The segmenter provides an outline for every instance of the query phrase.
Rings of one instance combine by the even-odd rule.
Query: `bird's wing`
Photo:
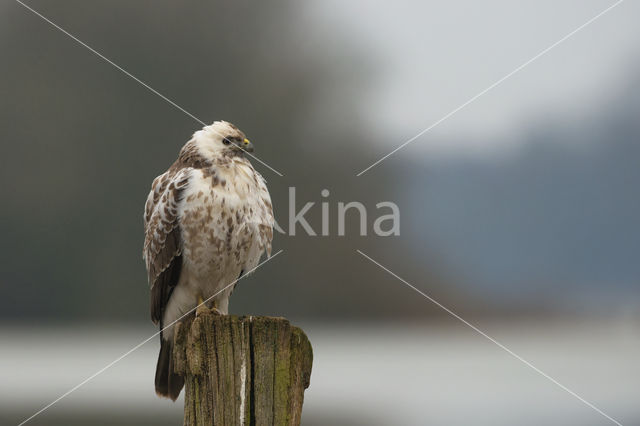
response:
[[[155,324],[161,322],[164,309],[179,279],[182,265],[181,251],[182,247],[181,231],[179,225],[179,205],[182,200],[183,194],[188,184],[192,168],[183,168],[179,170],[170,170],[155,179],[145,205],[144,225],[145,229],[145,240],[143,254],[146,264],[149,283],[151,287],[151,317]]]

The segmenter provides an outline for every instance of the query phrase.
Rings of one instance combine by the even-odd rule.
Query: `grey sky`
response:
[[[308,3],[308,32],[329,41],[344,38],[373,57],[373,82],[360,102],[365,120],[383,137],[379,138],[381,153],[396,146],[428,126],[586,21],[615,2],[599,0],[577,1],[523,1],[493,0],[480,2],[464,1],[331,1]],[[640,54],[640,28],[637,23],[640,9],[639,2],[626,1],[586,28],[412,144],[412,151],[447,152],[473,149],[490,152],[517,144],[517,132],[533,118],[551,115],[576,116],[587,113],[626,77],[624,71]]]

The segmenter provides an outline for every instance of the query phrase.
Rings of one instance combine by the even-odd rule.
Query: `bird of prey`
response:
[[[151,289],[151,318],[160,328],[161,345],[155,376],[156,394],[176,400],[184,384],[183,379],[174,373],[172,355],[174,322],[211,297],[210,306],[221,314],[228,314],[229,298],[235,285],[225,288],[258,265],[260,259],[265,250],[270,256],[274,219],[271,200],[264,178],[255,170],[244,154],[253,151],[253,146],[241,131],[229,122],[217,121],[199,131],[182,147],[177,159],[167,171],[154,179],[145,206],[144,220],[145,238],[143,253]]]

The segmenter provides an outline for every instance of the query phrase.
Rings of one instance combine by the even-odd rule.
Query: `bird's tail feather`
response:
[[[169,398],[174,401],[177,399],[184,385],[184,378],[174,372],[173,353],[173,346],[172,342],[166,341],[161,338],[161,344],[155,376],[155,385],[156,393],[160,396]]]

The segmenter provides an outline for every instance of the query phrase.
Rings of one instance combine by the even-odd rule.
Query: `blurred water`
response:
[[[590,425],[609,424],[605,418],[465,326],[452,320],[438,323],[392,324],[332,324],[310,323],[303,326],[314,347],[314,362],[311,386],[306,392],[303,421],[304,425],[514,425],[562,424],[567,425]],[[639,387],[640,324],[633,319],[579,321],[571,320],[502,322],[479,319],[476,325],[625,425],[640,424]],[[16,424],[153,333],[151,327],[129,328],[99,327],[30,329],[22,327],[0,329],[3,344],[0,350],[0,424]],[[154,339],[32,421],[32,425],[113,424],[181,425],[182,401],[174,403],[156,397],[152,387],[158,342]]]

